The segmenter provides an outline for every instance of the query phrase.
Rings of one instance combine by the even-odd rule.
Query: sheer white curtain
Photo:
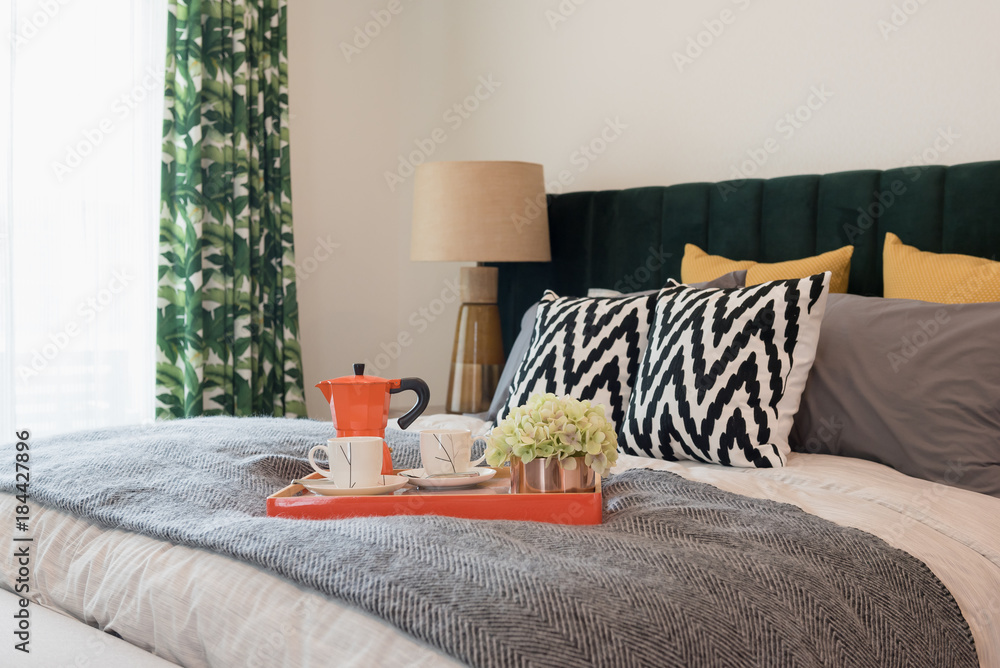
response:
[[[156,258],[167,0],[4,0],[0,31],[9,39],[0,60],[3,109],[0,113],[0,196],[0,400],[0,442],[12,440],[14,429],[31,429],[34,438],[79,429],[153,420]]]

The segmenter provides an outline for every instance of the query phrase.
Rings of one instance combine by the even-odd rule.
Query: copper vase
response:
[[[597,476],[592,468],[584,464],[584,456],[572,457],[576,462],[576,468],[568,471],[560,464],[558,458],[539,458],[525,464],[517,457],[512,458],[510,465],[511,493],[557,493],[561,492],[582,493],[591,493],[596,490]]]

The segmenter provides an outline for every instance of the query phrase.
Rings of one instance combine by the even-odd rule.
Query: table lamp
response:
[[[416,169],[414,183],[411,259],[417,261],[449,261],[478,262],[476,267],[461,267],[459,280],[461,301],[455,335],[445,410],[451,413],[474,413],[488,410],[504,363],[499,312],[497,305],[498,269],[481,265],[485,262],[547,262],[551,260],[543,168],[539,164],[499,161],[427,162]]]

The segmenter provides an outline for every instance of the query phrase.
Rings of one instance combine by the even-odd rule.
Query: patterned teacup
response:
[[[383,458],[383,439],[378,437],[340,437],[328,439],[327,445],[316,445],[310,451],[308,457],[312,467],[325,477],[332,480],[338,488],[350,488],[373,487],[380,481]],[[319,449],[327,453],[330,470],[323,469],[316,463],[314,456]]]
[[[471,452],[473,441],[471,432],[467,430],[432,429],[420,431],[420,443],[422,464],[426,475],[436,475],[465,472],[485,461],[485,454],[476,461],[471,461]],[[475,439],[479,441],[484,439]]]

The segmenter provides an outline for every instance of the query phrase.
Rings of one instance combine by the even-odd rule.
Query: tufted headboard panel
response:
[[[736,259],[775,262],[802,258],[854,244],[849,291],[861,295],[882,295],[882,247],[887,230],[896,233],[905,243],[929,251],[1000,257],[1000,160],[951,166],[909,167],[882,171],[870,170],[762,179],[548,195],[548,210],[553,261],[546,263],[499,263],[499,304],[507,353],[519,329],[521,314],[549,288],[563,295],[584,295],[589,288],[612,288],[627,291],[659,288],[670,278],[679,278],[685,243],[697,244],[708,252]]]

